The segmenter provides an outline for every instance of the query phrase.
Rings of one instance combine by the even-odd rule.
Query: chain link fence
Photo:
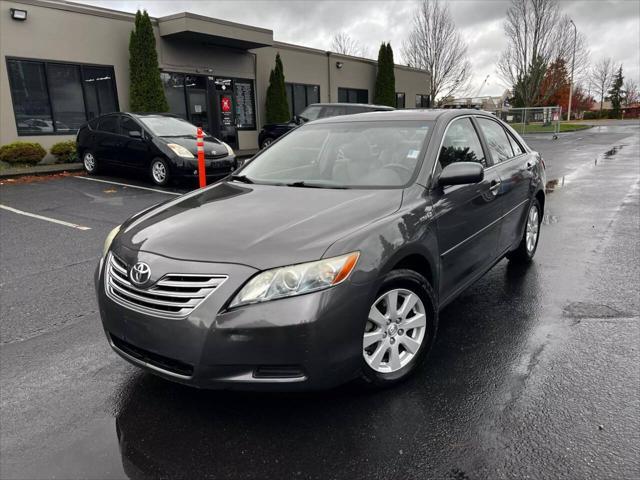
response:
[[[562,109],[559,105],[552,107],[543,107],[513,108],[505,107],[494,112],[496,116],[510,125],[515,130],[522,135],[531,134],[549,134],[556,138],[560,130],[560,120],[562,117]]]

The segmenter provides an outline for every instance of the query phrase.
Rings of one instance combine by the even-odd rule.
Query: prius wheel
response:
[[[98,164],[97,160],[94,155],[91,151],[85,151],[82,158],[83,160],[83,165],[86,172],[90,174],[94,174],[98,172]]]
[[[169,168],[167,162],[162,159],[154,159],[151,163],[150,169],[151,177],[154,183],[159,186],[165,186],[169,183],[170,177],[170,173]]]
[[[432,288],[423,276],[411,270],[395,270],[386,276],[377,298],[371,305],[363,336],[363,379],[369,384],[376,386],[387,386],[405,379],[420,365],[430,350],[433,343],[437,321],[437,313],[435,299]]]
[[[507,258],[512,262],[525,264],[531,262],[537,249],[539,238],[541,222],[541,214],[540,205],[537,199],[534,199],[529,209],[526,221],[525,231],[517,249],[507,254]]]
[[[266,148],[272,144],[274,140],[270,137],[266,137],[262,142],[261,147],[262,149]]]

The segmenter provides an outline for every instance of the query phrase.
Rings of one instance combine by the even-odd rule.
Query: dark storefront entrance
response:
[[[254,81],[250,79],[225,78],[210,76],[168,72],[162,72],[161,76],[169,106],[170,112],[182,117],[232,146],[234,149],[238,148],[238,130],[256,130]]]

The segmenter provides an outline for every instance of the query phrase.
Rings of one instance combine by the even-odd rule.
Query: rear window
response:
[[[110,116],[101,117],[98,122],[98,130],[109,133],[119,133],[118,126],[118,119],[116,115],[108,115]]]

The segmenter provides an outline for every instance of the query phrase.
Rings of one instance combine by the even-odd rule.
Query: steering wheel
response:
[[[396,170],[401,170],[406,172],[410,175],[412,175],[414,170],[402,164],[398,163],[390,163],[385,165],[381,168],[388,168]]]

